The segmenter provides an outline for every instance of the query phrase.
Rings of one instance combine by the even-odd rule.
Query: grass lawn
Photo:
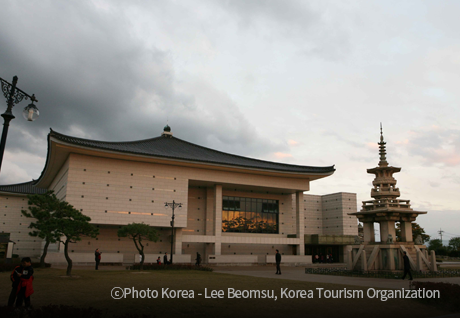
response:
[[[367,288],[328,284],[323,284],[241,276],[199,271],[146,271],[141,273],[134,271],[96,271],[74,269],[72,274],[79,277],[62,277],[66,270],[52,269],[36,269],[34,284],[35,292],[31,298],[34,307],[51,304],[61,304],[82,307],[93,307],[107,310],[108,314],[133,313],[155,315],[159,317],[241,317],[344,317],[354,316],[371,317],[416,317],[420,318],[446,315],[452,313],[425,305],[413,300],[405,299],[390,299],[386,301],[365,298],[361,299],[319,299],[316,288],[324,288],[329,290],[344,289],[366,290]],[[243,290],[251,289],[260,290],[274,290],[278,300],[266,299],[204,299],[204,288],[218,290],[232,288]],[[129,299],[113,300],[110,291],[115,287],[145,289],[156,289],[160,291],[160,299]],[[161,299],[161,288],[195,290],[195,299]],[[314,299],[280,299],[281,287],[296,290],[314,290]],[[10,290],[9,273],[2,272],[0,276],[0,298],[6,304]],[[196,294],[202,293],[203,297]]]

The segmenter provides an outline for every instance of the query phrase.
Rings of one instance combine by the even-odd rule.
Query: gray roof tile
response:
[[[334,166],[319,167],[294,165],[260,160],[226,153],[201,146],[170,136],[164,136],[143,140],[127,142],[111,142],[92,140],[68,136],[51,130],[49,136],[61,141],[78,146],[93,148],[104,150],[143,155],[163,158],[192,161],[211,164],[234,166],[255,169],[261,169],[281,172],[302,173],[330,173],[335,171]]]
[[[0,185],[0,192],[6,192],[24,194],[42,194],[46,193],[47,189],[41,189],[34,186],[35,181],[32,181],[28,182],[16,184],[6,185]]]

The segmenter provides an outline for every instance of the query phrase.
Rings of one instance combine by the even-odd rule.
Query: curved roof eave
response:
[[[327,176],[332,175],[335,170],[334,165],[324,167],[304,166],[287,164],[260,160],[226,153],[190,143],[174,137],[161,137],[128,142],[108,142],[79,138],[65,135],[54,131],[51,128],[48,137],[48,148],[45,166],[39,178],[36,182],[37,185],[46,174],[50,164],[52,148],[52,142],[63,144],[83,149],[88,149],[101,151],[107,153],[116,153],[126,155],[133,155],[137,157],[148,157],[153,159],[172,160],[176,162],[186,162],[232,168],[238,168],[248,170],[274,172],[282,174],[310,175]]]
[[[4,185],[0,185],[0,193],[11,194],[21,195],[36,194],[42,194],[46,193],[47,189],[42,189],[34,186],[35,182],[34,180],[26,182],[15,184]]]

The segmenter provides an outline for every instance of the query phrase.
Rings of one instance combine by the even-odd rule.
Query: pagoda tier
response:
[[[436,271],[436,256],[433,250],[431,254],[431,263],[429,259],[427,249],[423,243],[423,239],[419,235],[414,241],[412,227],[413,223],[420,214],[426,214],[427,212],[414,211],[411,207],[409,200],[399,200],[400,192],[396,186],[397,180],[392,176],[402,170],[398,167],[393,167],[388,164],[386,157],[386,144],[383,137],[382,127],[380,125],[380,132],[379,151],[380,159],[377,167],[368,169],[367,172],[375,175],[371,196],[374,200],[364,201],[360,212],[347,213],[354,216],[362,223],[362,235],[356,237],[354,246],[347,251],[347,269],[364,271],[371,270],[387,270],[394,271],[403,269],[408,258],[412,268],[420,272],[429,270]],[[380,233],[380,240],[376,240],[374,224],[379,223]],[[398,237],[396,237],[396,223],[399,223]]]
[[[381,241],[387,241],[396,240],[395,233],[395,222],[400,222],[403,229],[402,237],[405,242],[412,242],[412,231],[411,224],[419,214],[427,214],[424,212],[414,211],[410,206],[410,200],[403,200],[397,199],[400,195],[399,188],[396,187],[397,180],[392,175],[401,171],[401,168],[389,166],[386,157],[386,143],[383,136],[382,127],[380,133],[379,151],[380,159],[378,166],[367,170],[368,173],[375,175],[371,192],[371,196],[374,200],[363,201],[362,210],[354,213],[349,213],[349,215],[355,215],[364,225],[364,242],[375,242],[374,235],[373,223],[377,222],[380,223],[381,233]]]

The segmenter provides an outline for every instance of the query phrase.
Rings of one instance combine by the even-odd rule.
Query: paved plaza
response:
[[[281,267],[282,275],[275,275],[276,270],[274,266],[213,266],[215,272],[228,274],[276,279],[283,279],[310,282],[319,283],[328,283],[368,287],[395,289],[409,288],[409,280],[393,279],[354,277],[325,275],[305,274],[305,267]],[[451,283],[460,285],[460,277],[448,277],[444,278],[424,278],[416,279],[413,281],[442,282]]]
[[[318,283],[326,283],[347,285],[365,287],[383,288],[394,289],[409,288],[409,280],[375,278],[355,277],[327,275],[305,274],[305,267],[295,267],[291,266],[281,267],[282,275],[275,275],[276,270],[275,266],[268,265],[266,266],[212,266],[214,272],[226,274],[257,277],[275,279],[282,279],[309,282]],[[443,278],[420,278],[414,279],[414,281],[441,282],[456,284],[460,284],[460,277],[447,277]],[[126,266],[99,266],[100,271],[113,271],[126,270]],[[74,265],[72,269],[79,270],[91,270],[95,267],[91,265]],[[67,265],[53,265],[53,268],[61,269],[65,269]]]

